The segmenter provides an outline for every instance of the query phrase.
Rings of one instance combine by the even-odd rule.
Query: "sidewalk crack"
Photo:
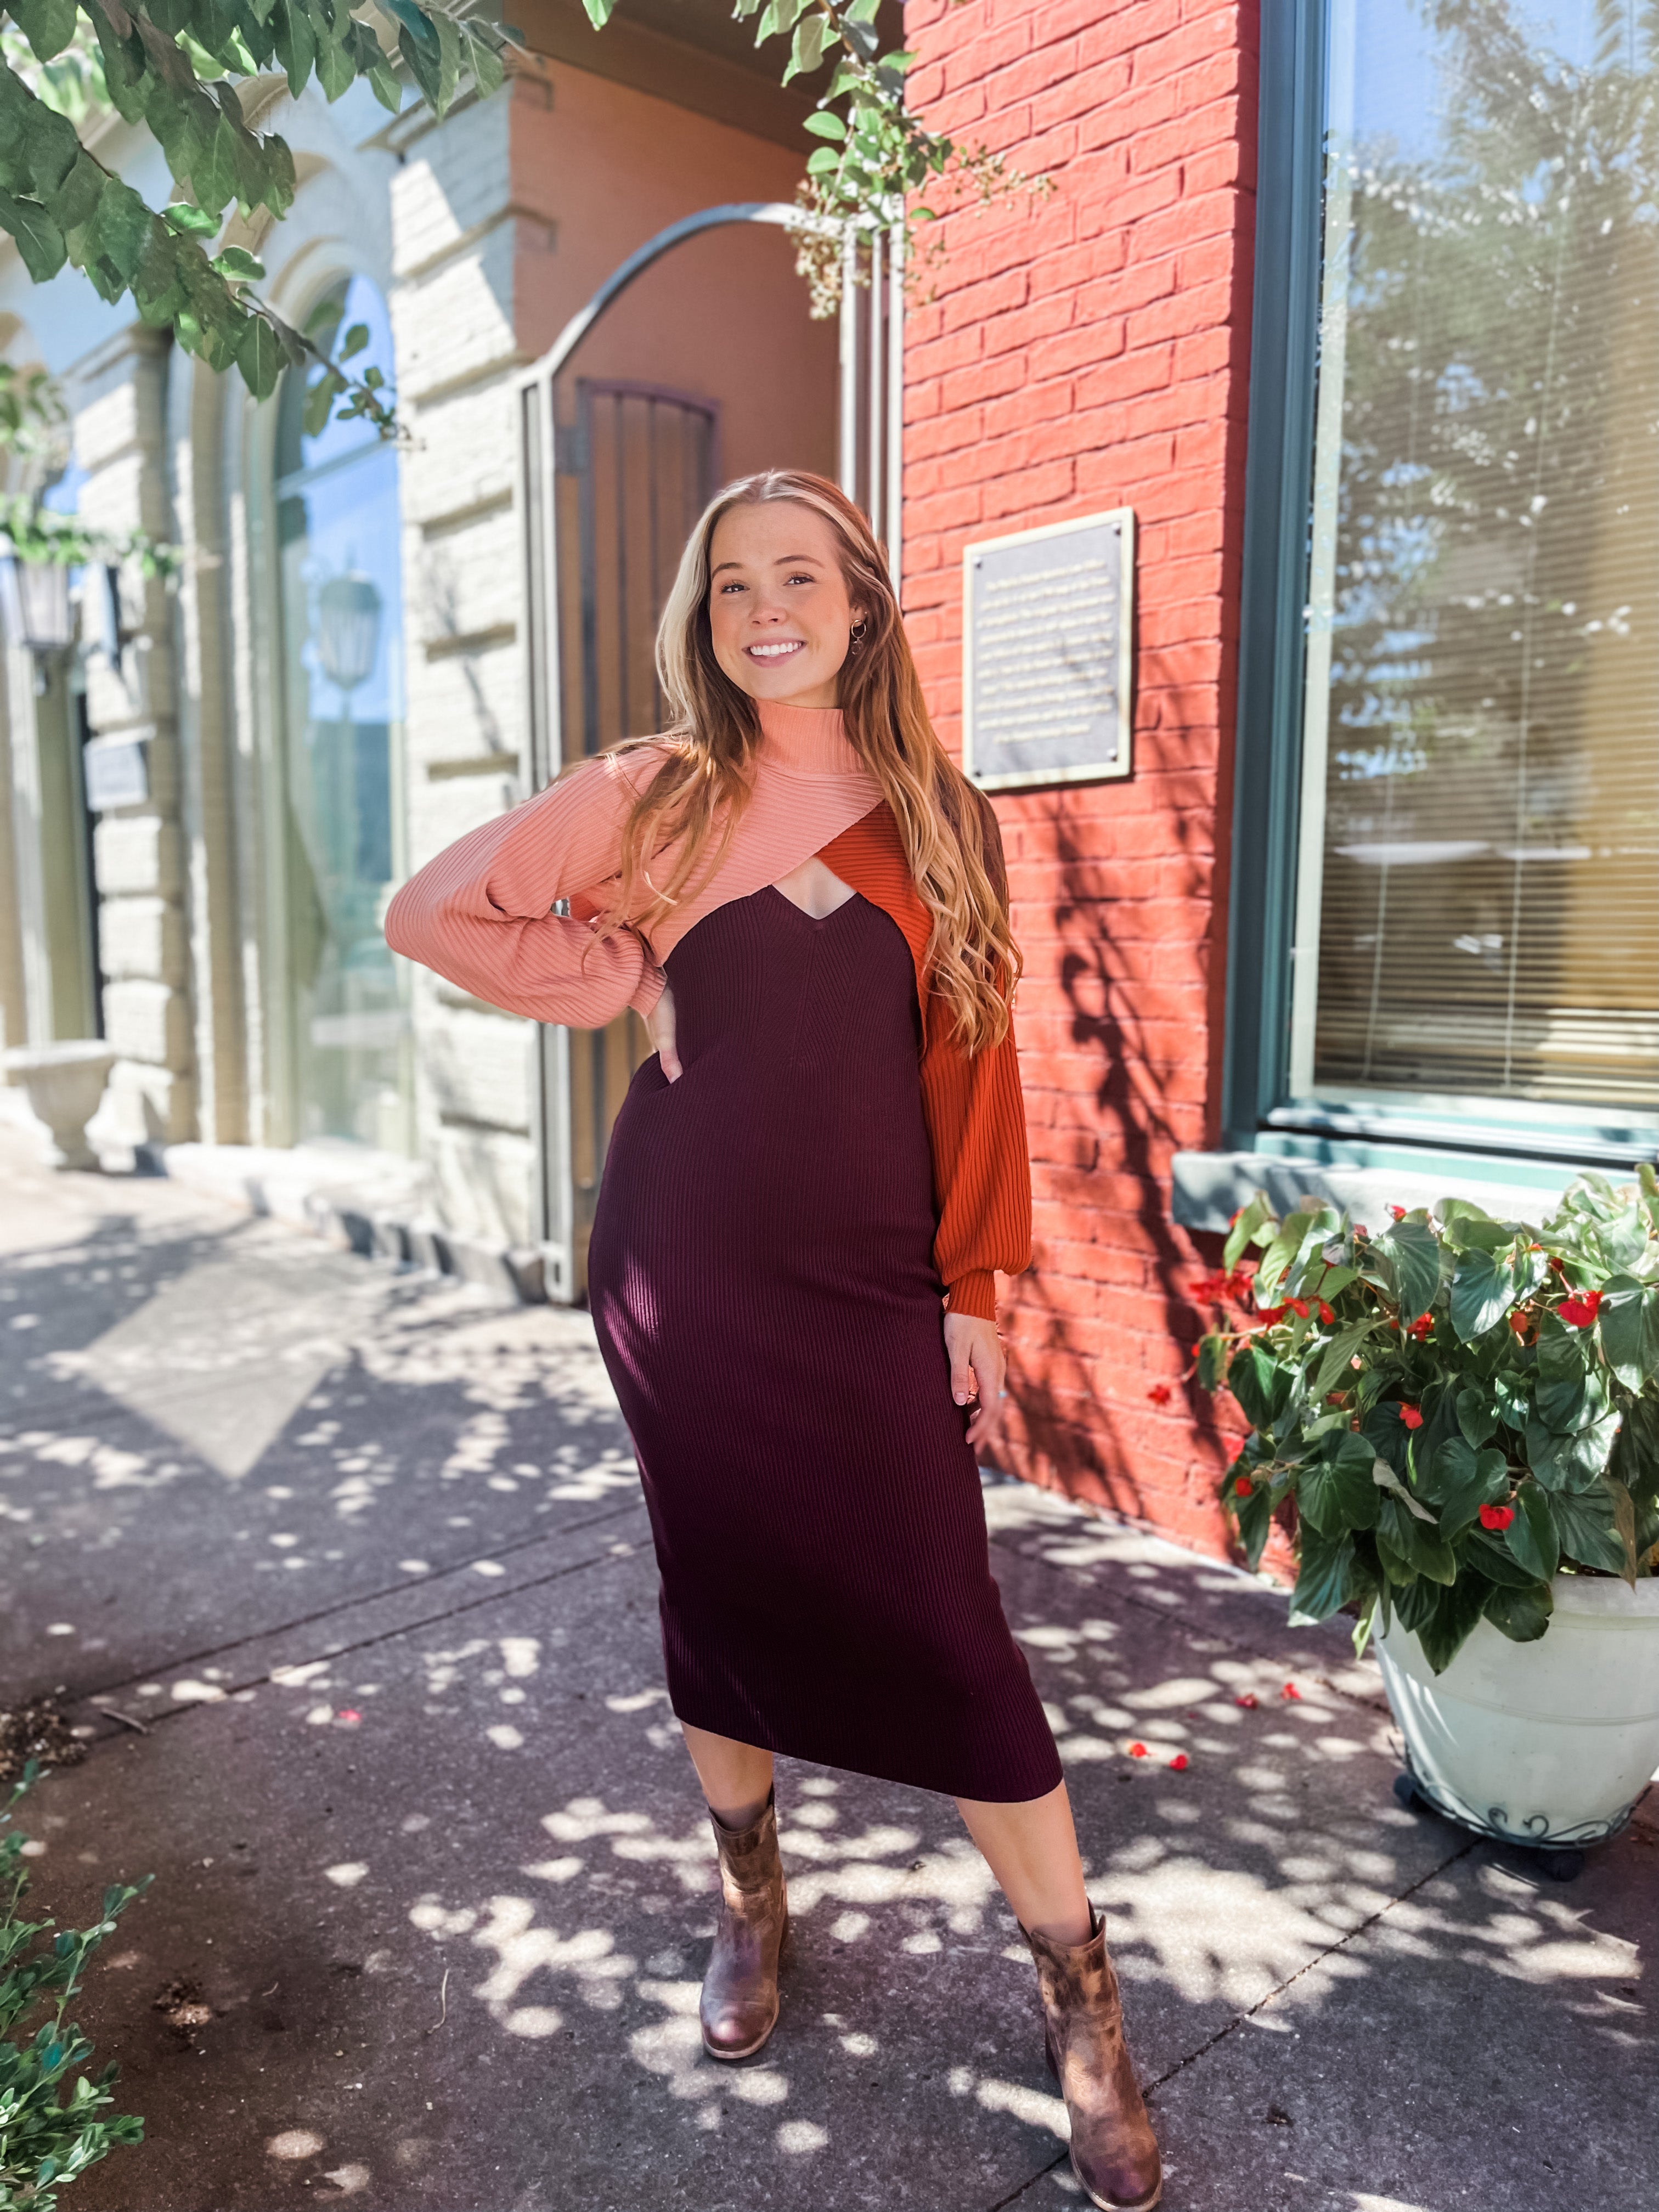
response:
[[[1213,2050],[1314,1969],[1338,1954],[1427,1885],[1468,1856],[1483,1838],[1472,1834],[1459,1846],[1335,1941],[1318,1951],[1251,2005],[1232,2016],[1195,2048],[1177,2059],[1159,2075],[1141,2084],[1143,2094],[1148,2099]],[[1065,2163],[1070,2153],[1064,2150],[1038,2169],[1010,2194],[987,2208],[987,2212],[1004,2212]]]
[[[140,1672],[146,1677],[199,1664],[276,1637],[302,1630],[338,1614],[380,1601],[417,1585],[406,1580],[351,1595],[305,1614],[216,1645],[161,1659]],[[552,1536],[574,1535],[641,1509],[642,1499],[636,1495],[587,1518],[568,1523],[556,1530],[544,1528],[485,1548],[460,1559],[423,1580],[425,1588],[440,1588],[447,1577],[467,1571],[479,1562],[512,1555],[545,1542]],[[115,1695],[141,1677],[132,1674],[80,1694],[79,1702],[94,1703],[100,1698]],[[518,1589],[536,1587],[534,1582],[514,1586]],[[447,1618],[447,1612],[432,1615],[433,1619]]]

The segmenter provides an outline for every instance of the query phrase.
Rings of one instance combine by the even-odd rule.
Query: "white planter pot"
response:
[[[24,1091],[33,1112],[42,1125],[47,1164],[62,1169],[97,1169],[99,1162],[86,1139],[86,1126],[98,1108],[117,1054],[100,1040],[78,1040],[38,1047],[17,1048],[5,1053],[3,1061],[7,1079]]]
[[[1659,1578],[1643,1578],[1633,1589],[1620,1580],[1561,1575],[1553,1583],[1554,1611],[1546,1634],[1535,1642],[1517,1645],[1482,1620],[1443,1674],[1432,1673],[1416,1636],[1395,1621],[1376,1644],[1391,1709],[1405,1738],[1408,1764],[1421,1795],[1443,1813],[1480,1832],[1527,1845],[1571,1848],[1601,1840],[1620,1829],[1659,1764]]]

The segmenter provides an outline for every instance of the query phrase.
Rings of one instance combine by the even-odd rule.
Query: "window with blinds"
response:
[[[1333,0],[1291,1055],[1292,1094],[1327,1101],[1383,1092],[1659,1111],[1659,10],[1626,0]]]

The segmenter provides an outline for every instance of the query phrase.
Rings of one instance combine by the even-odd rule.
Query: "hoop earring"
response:
[[[849,629],[849,658],[856,658],[862,648],[868,626],[866,621]]]

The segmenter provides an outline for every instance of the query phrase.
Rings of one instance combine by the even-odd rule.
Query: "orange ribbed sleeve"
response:
[[[951,1310],[995,1320],[994,1272],[1018,1273],[1030,1263],[1031,1186],[1022,1091],[1012,1026],[1000,1045],[969,1054],[951,1034],[950,1017],[925,980],[931,921],[915,884],[890,810],[883,803],[823,848],[817,855],[836,876],[890,915],[906,937],[915,961],[924,1027],[921,1072],[923,1109],[930,1140],[939,1224],[933,1252]]]

